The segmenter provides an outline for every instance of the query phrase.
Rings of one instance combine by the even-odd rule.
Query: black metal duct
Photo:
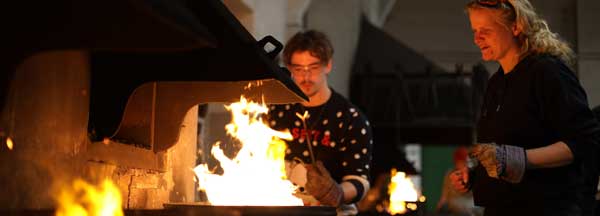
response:
[[[3,7],[7,9],[2,16],[5,39],[1,43],[3,48],[0,52],[0,110],[6,110],[6,100],[10,85],[20,64],[27,59],[39,53],[58,50],[83,50],[88,52],[90,79],[90,102],[88,128],[93,141],[114,137],[126,139],[131,142],[148,143],[157,151],[165,150],[177,140],[180,123],[186,111],[195,104],[207,102],[236,102],[242,94],[254,99],[263,99],[269,103],[284,103],[308,99],[275,62],[274,58],[282,48],[281,43],[269,36],[257,42],[219,0],[67,0],[45,1],[22,0],[6,2]],[[270,43],[277,48],[266,53],[265,46]],[[9,129],[0,126],[0,133],[10,134]],[[153,131],[162,131],[158,135]]]
[[[455,71],[447,71],[406,45],[371,24],[363,17],[361,27],[361,32],[353,69],[351,88],[351,97],[354,103],[363,109],[369,117],[373,127],[373,132],[380,140],[384,140],[392,145],[380,145],[376,147],[375,153],[380,152],[386,156],[374,158],[395,158],[395,154],[385,154],[394,151],[395,144],[411,143],[451,145],[464,145],[472,143],[475,123],[488,76],[487,72],[482,65],[475,67],[471,70],[464,68],[460,65],[456,65]]]

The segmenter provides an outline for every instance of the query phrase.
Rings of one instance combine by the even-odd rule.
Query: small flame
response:
[[[418,198],[418,195],[413,183],[409,178],[407,178],[405,172],[398,172],[394,169],[392,169],[391,174],[391,181],[388,187],[388,192],[390,196],[388,210],[389,213],[393,215],[406,213],[407,209],[409,209],[413,211],[417,209],[417,205],[413,203],[405,203],[408,202],[416,202]],[[421,196],[418,200],[425,200],[425,196]]]
[[[121,206],[122,198],[118,188],[110,180],[106,179],[98,186],[93,185],[81,179],[76,179],[71,186],[62,190],[57,196],[58,206],[54,216],[124,216]]]
[[[13,142],[11,138],[10,137],[6,139],[6,144],[9,150],[13,150],[14,143]]]
[[[226,125],[227,134],[239,140],[243,146],[232,160],[227,157],[219,146],[219,142],[214,144],[211,152],[218,161],[223,169],[223,175],[218,175],[209,170],[207,164],[201,164],[194,169],[200,189],[205,191],[209,202],[213,205],[277,206],[295,206],[303,205],[303,201],[293,195],[296,188],[286,177],[284,157],[286,145],[282,139],[293,139],[289,132],[281,132],[273,130],[264,123],[261,117],[268,112],[268,108],[263,104],[254,103],[241,97],[240,101],[225,107],[232,112],[232,123]]]
[[[258,87],[263,85],[263,81],[261,80],[257,80],[259,81],[253,81],[249,82],[245,87],[244,85],[244,90],[249,90],[254,87]]]

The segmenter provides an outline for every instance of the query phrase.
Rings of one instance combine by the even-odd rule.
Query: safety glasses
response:
[[[288,66],[289,70],[290,70],[292,75],[298,77],[307,75],[312,76],[319,74],[324,66],[322,63],[318,62],[319,63],[314,63],[307,65],[302,65],[292,64]]]

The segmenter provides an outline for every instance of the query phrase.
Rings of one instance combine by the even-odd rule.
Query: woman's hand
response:
[[[463,167],[458,169],[451,172],[449,177],[452,185],[455,190],[459,192],[464,193],[468,192],[470,187],[469,186],[470,182],[469,181],[469,171],[467,167]]]

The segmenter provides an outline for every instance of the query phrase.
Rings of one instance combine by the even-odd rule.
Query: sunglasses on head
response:
[[[484,7],[493,8],[500,8],[502,5],[507,6],[507,7],[512,9],[513,7],[508,0],[476,0],[475,2],[479,5]]]

